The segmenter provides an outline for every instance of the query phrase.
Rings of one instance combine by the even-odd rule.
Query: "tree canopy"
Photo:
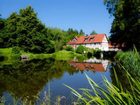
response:
[[[89,34],[92,35],[96,34],[98,33],[94,30]]]
[[[20,9],[18,13],[14,12],[6,19],[4,19],[0,18],[0,47],[10,47],[17,46],[21,48],[26,51],[37,53],[51,53],[55,51],[61,50],[66,43],[74,37],[80,35],[84,33],[83,30],[80,30],[80,32],[71,28],[70,28],[66,31],[56,28],[51,28],[47,27],[37,18],[37,14],[36,14],[31,6],[28,6],[28,7],[24,9]]]
[[[18,46],[22,48],[26,51],[37,52],[35,53],[46,52],[50,52],[51,50],[51,44],[49,40],[47,38],[47,30],[43,24],[38,19],[36,14],[31,6],[29,6],[25,9],[20,9],[19,13],[15,13],[15,12],[10,15],[11,16],[7,18],[5,22],[5,26],[1,32],[0,37],[1,39],[2,37],[3,41],[0,47],[7,47]]]
[[[109,12],[114,18],[111,29],[111,34],[110,38],[113,43],[118,44],[123,44],[126,48],[127,49],[132,49],[134,45],[139,49],[140,47],[140,32],[139,27],[140,29],[140,10],[139,6],[140,2],[139,0],[104,0],[106,6]]]

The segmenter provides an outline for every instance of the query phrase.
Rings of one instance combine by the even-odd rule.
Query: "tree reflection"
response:
[[[4,65],[0,65],[0,96],[4,96],[4,94],[5,92],[10,95],[16,100],[22,99],[23,100],[27,99],[33,102],[35,102],[36,98],[37,95],[38,97],[40,93],[39,93],[46,84],[54,79],[58,79],[62,77],[63,77],[64,73],[66,72],[71,75],[72,75],[75,73],[82,72],[85,70],[90,70],[94,72],[96,71],[95,69],[99,67],[97,66],[103,67],[103,65],[107,68],[106,64],[101,64],[103,63],[101,62],[95,62],[97,63],[92,62],[92,63],[88,61],[82,62],[80,64],[90,67],[91,68],[84,68],[81,70],[76,70],[76,67],[72,65],[76,64],[77,66],[77,62],[69,61],[56,61],[55,59],[49,58],[51,59],[36,59],[29,61],[22,61],[15,64]],[[105,68],[103,68],[103,71],[105,71]]]
[[[34,59],[34,60],[23,62],[21,62],[17,65],[2,65],[0,69],[0,94],[2,97],[3,93],[3,92],[8,91],[9,93],[10,94],[17,99],[22,97],[23,98],[27,98],[30,100],[34,100],[34,97],[38,95],[36,94],[39,94],[39,92],[43,87],[44,85],[50,81],[55,78],[59,78],[63,76],[64,72],[67,71],[71,74],[75,73],[74,72],[74,68],[73,68],[65,61],[56,61],[53,59],[44,59],[42,60],[38,59]]]

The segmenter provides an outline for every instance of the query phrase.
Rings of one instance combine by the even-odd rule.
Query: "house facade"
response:
[[[102,51],[109,51],[109,45],[106,34],[97,34],[93,35],[85,36],[76,37],[70,41],[69,40],[68,45],[72,46],[74,49],[78,47],[80,45],[82,45],[86,47],[96,49],[100,49]]]

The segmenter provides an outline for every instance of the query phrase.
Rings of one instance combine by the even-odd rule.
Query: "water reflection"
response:
[[[56,96],[60,96],[64,100],[69,97],[70,99],[70,90],[66,88],[63,84],[63,83],[68,85],[76,89],[83,87],[84,88],[89,87],[89,86],[85,77],[83,73],[84,72],[90,76],[98,83],[102,81],[101,74],[105,75],[109,80],[110,78],[110,74],[109,70],[107,71],[109,63],[109,61],[107,60],[89,59],[82,62],[78,62],[77,60],[73,61],[57,61],[53,59],[45,59],[41,60],[39,59],[35,59],[33,60],[24,62],[20,62],[15,64],[4,65],[4,64],[0,65],[0,96],[4,96],[5,97],[7,101],[6,102],[11,104],[12,103],[11,99],[17,100],[20,104],[21,100],[23,100],[27,99],[33,102],[34,103],[35,101],[37,105],[41,103],[43,101],[43,97],[47,95],[48,100],[54,100],[50,102],[54,102],[56,100]],[[35,96],[39,96],[39,101],[38,99],[37,101]]]
[[[85,70],[89,70],[99,72],[105,72],[106,71],[109,64],[109,61],[107,60],[102,60],[94,58],[95,59],[90,59],[82,61],[84,62],[72,61],[70,63],[70,65],[76,69],[74,70],[81,70],[81,71]]]

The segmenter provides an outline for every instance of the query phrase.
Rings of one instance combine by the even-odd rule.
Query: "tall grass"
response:
[[[134,48],[134,50],[133,51],[123,52],[118,52],[116,56],[115,55],[116,62],[117,60],[118,68],[119,70],[123,70],[124,69],[130,73],[133,78],[134,76],[134,78],[139,80],[140,82],[140,55],[138,51]],[[121,66],[122,65],[124,66]]]
[[[122,85],[118,80],[117,75],[114,69],[114,73],[117,84],[118,83],[116,87],[113,83],[112,83],[108,81],[105,77],[103,78],[104,84],[106,88],[107,89],[105,89],[101,87],[96,83],[89,77],[86,74],[86,77],[91,87],[91,89],[79,89],[82,90],[82,94],[81,94],[72,88],[66,85],[70,90],[71,88],[72,93],[76,96],[78,97],[77,104],[80,105],[138,105],[140,102],[140,81],[135,80],[126,70],[127,78],[128,79],[131,89],[131,91],[125,90],[123,89]]]
[[[133,70],[138,71],[140,72],[140,56],[139,52],[135,49],[133,51],[123,52],[118,52],[115,58],[117,61],[117,63],[119,63],[123,65],[126,70],[131,71],[135,71]]]

